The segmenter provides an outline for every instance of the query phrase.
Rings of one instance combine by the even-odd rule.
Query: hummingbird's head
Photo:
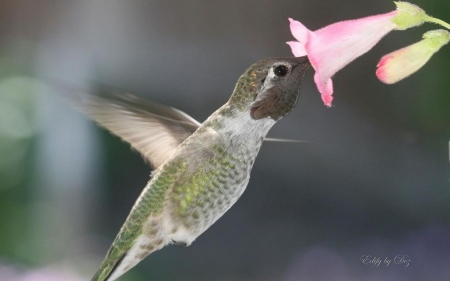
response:
[[[297,102],[304,76],[311,65],[306,56],[305,57],[283,58],[271,58],[260,61],[254,64],[242,75],[229,102],[249,110],[251,118],[256,120],[264,118],[270,118],[274,120],[278,120],[287,114],[293,109]]]

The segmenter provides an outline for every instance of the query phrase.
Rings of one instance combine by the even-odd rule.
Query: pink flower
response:
[[[332,101],[333,87],[331,77],[338,71],[355,59],[368,51],[383,37],[388,33],[397,27],[392,21],[397,12],[395,12],[353,20],[338,22],[313,32],[304,27],[300,22],[290,19],[290,24],[291,32],[298,42],[287,42],[291,47],[292,51],[295,56],[302,56],[307,55],[315,71],[314,80],[326,106],[331,106]]]
[[[388,33],[395,29],[402,30],[423,23],[423,16],[425,13],[417,6],[404,2],[397,3],[397,10],[389,13],[366,17],[360,19],[343,21],[332,24],[315,31],[311,31],[298,21],[290,19],[290,28],[293,35],[298,41],[287,42],[295,56],[303,56],[307,55],[315,71],[314,80],[326,106],[331,106],[332,101],[333,87],[331,77],[338,71],[355,59],[368,51],[382,38]]]

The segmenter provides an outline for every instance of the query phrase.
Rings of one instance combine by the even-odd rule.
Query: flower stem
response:
[[[444,21],[437,18],[432,17],[427,15],[425,18],[425,21],[435,23],[440,25],[450,30],[450,24]]]

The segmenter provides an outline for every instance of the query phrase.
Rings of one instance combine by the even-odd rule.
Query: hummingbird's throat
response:
[[[259,94],[254,102],[251,104],[250,113],[251,118],[257,120],[264,118],[270,118],[276,121],[289,113],[293,109],[297,102],[298,95],[288,95],[284,94],[276,89],[272,88],[267,90],[264,92]]]

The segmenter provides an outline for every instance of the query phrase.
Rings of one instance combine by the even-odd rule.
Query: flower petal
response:
[[[293,36],[300,42],[304,44],[306,44],[308,40],[309,34],[311,31],[304,26],[304,25],[297,21],[292,19],[293,18],[289,18],[290,24],[290,29]]]
[[[314,76],[314,81],[318,89],[321,94],[321,97],[323,101],[326,106],[331,107],[333,98],[332,96],[333,92],[333,84],[331,78],[324,79],[321,77],[319,72],[316,72]]]
[[[316,72],[314,79],[325,105],[330,106],[333,99],[333,87],[331,77],[338,71],[355,59],[368,51],[383,37],[388,33],[395,29],[396,25],[392,22],[392,18],[396,15],[396,11],[388,13],[354,20],[343,21],[335,23],[313,32],[310,31],[299,22],[289,18],[291,31],[294,36],[299,42],[288,42],[295,56],[302,56],[306,54]]]
[[[312,64],[316,71],[319,71],[324,79],[331,77],[338,71],[355,59],[370,50],[379,40],[396,27],[390,20],[395,16],[396,11],[390,13],[368,17],[360,19],[339,22],[325,27],[314,32],[314,37],[311,37],[305,49]]]
[[[296,41],[289,41],[291,42],[286,42],[291,48],[292,53],[297,57],[306,56],[307,54],[307,53],[304,47],[304,44]]]

